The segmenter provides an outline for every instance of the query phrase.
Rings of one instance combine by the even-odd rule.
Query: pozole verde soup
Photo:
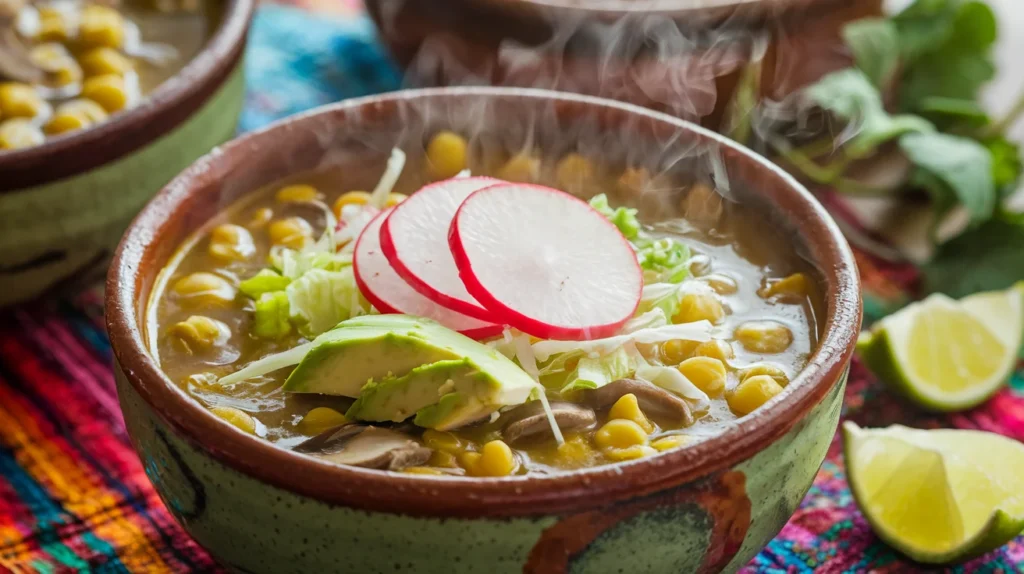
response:
[[[220,15],[221,3],[196,0],[143,0],[105,1],[59,0],[32,2],[25,0],[5,0],[0,3],[0,151],[37,146],[48,138],[80,130],[105,121],[108,117],[138,104],[143,97],[176,73],[197,54],[214,30]]]
[[[149,307],[149,341],[168,377],[215,415],[264,440],[337,463],[415,473],[487,476],[555,472],[651,456],[710,436],[780,393],[803,367],[816,343],[816,276],[780,230],[752,208],[722,198],[708,182],[682,180],[667,172],[653,176],[643,168],[599,163],[574,152],[551,159],[528,152],[467,154],[465,139],[448,131],[429,138],[424,156],[359,162],[302,173],[252,194],[227,209],[185,243],[162,274]],[[466,175],[464,170],[509,181],[531,181],[575,194],[597,208],[631,244],[642,273],[643,290],[632,318],[600,340],[554,343],[509,327],[465,329],[477,342],[430,321],[405,315],[380,315],[370,302],[377,275],[364,277],[367,258],[387,249],[366,250],[351,239],[368,230],[380,239],[378,212],[399,205],[428,182]],[[339,220],[333,246],[323,229]],[[401,172],[393,188],[382,173],[395,174]],[[392,228],[394,250],[404,249]],[[406,260],[410,268],[433,262]]]

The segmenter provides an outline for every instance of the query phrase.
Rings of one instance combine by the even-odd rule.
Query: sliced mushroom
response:
[[[507,412],[501,418],[503,425],[503,438],[506,442],[511,443],[545,432],[549,432],[550,426],[541,401],[531,401]],[[596,414],[592,409],[569,402],[552,402],[550,404],[556,423],[561,430],[566,431],[584,428],[593,425],[596,421]]]
[[[13,20],[5,21],[3,15],[0,15],[0,80],[4,79],[27,83],[38,83],[46,79],[47,71],[42,69],[30,58],[28,49],[17,34]],[[1,7],[5,0],[0,0]]]
[[[595,409],[607,408],[614,404],[618,399],[627,394],[634,394],[641,409],[646,414],[650,416],[678,422],[685,426],[692,424],[693,418],[688,405],[682,398],[649,382],[638,379],[625,378],[617,380],[598,388],[584,391],[584,402]]]
[[[312,455],[334,463],[375,469],[400,470],[407,467],[423,465],[430,458],[432,451],[405,434],[394,430],[350,423],[328,430],[297,445],[294,450]]]

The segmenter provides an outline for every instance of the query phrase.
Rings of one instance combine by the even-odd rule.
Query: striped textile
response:
[[[103,330],[101,293],[95,288],[68,299],[43,301],[0,312],[0,568],[12,572],[218,572],[214,561],[176,525],[152,489],[128,441],[118,409],[110,366],[111,352]],[[242,128],[250,129],[287,114],[344,97],[396,88],[400,79],[373,40],[372,29],[364,17],[325,18],[275,6],[263,6],[255,24],[247,62],[250,87]],[[745,568],[744,572],[904,573],[925,572],[878,541],[856,508],[849,494],[837,437],[809,494],[783,531]],[[984,429],[1024,440],[1024,373],[984,406],[972,412],[944,417],[922,414],[895,399],[856,361],[849,379],[844,416],[867,427],[901,423],[913,426]],[[856,253],[866,292],[865,311],[870,321],[895,310],[913,298],[918,277],[914,268],[885,264],[863,253]],[[1024,571],[1024,538],[1000,549],[950,572],[1005,573]],[[303,0],[302,5],[357,16],[354,1]]]

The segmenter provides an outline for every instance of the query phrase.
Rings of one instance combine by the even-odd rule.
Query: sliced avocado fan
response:
[[[368,315],[347,320],[303,346],[258,361],[234,375],[220,379],[223,384],[231,383],[297,364],[283,386],[286,392],[325,394],[357,398],[346,415],[355,420],[400,422],[414,416],[416,425],[443,430],[454,428],[485,417],[501,408],[526,402],[540,389],[539,384],[512,361],[497,351],[428,319],[405,315]]]

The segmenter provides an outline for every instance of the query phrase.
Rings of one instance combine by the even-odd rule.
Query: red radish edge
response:
[[[386,217],[392,209],[387,209],[375,215],[364,228],[363,233],[357,238],[353,252],[353,273],[356,284],[363,296],[382,314],[407,314],[402,311],[390,305],[376,295],[366,282],[362,278],[359,272],[359,247],[364,238],[365,231],[372,228],[377,218]],[[493,337],[501,334],[504,327],[498,324],[494,324],[471,329],[457,331],[462,334],[477,340]]]
[[[477,191],[466,198],[458,209],[449,229],[449,246],[460,273],[460,277],[471,295],[495,314],[501,323],[506,323],[528,334],[545,339],[568,340],[590,340],[613,336],[635,313],[640,301],[643,285],[642,280],[632,311],[622,320],[606,324],[581,328],[572,328],[549,324],[525,315],[509,307],[494,297],[478,279],[469,260],[458,226],[459,220],[466,205],[473,196],[499,186],[509,185],[509,182],[502,182]],[[548,192],[562,194],[596,212],[588,203],[568,193],[539,185],[527,184],[513,184],[518,186],[534,188]],[[600,219],[613,230],[632,251],[632,246],[613,223],[602,215]],[[643,275],[638,261],[632,258],[638,274]]]
[[[485,306],[477,306],[439,291],[422,280],[407,266],[400,259],[396,249],[391,231],[389,216],[384,222],[381,228],[380,237],[381,248],[392,267],[405,282],[427,298],[442,306],[467,316],[486,322],[495,322],[495,315]],[[494,178],[479,176],[465,179],[489,180],[499,184],[505,182]],[[419,191],[446,183],[449,180],[442,180],[423,187]],[[392,209],[396,210],[401,208],[406,202],[402,202]]]

